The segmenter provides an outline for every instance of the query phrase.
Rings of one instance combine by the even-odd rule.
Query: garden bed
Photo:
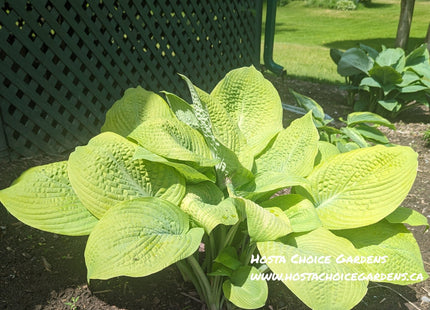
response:
[[[7,213],[5,209],[0,207],[0,309],[129,309],[203,309],[196,293],[191,285],[183,282],[177,270],[173,266],[153,275],[139,279],[122,277],[104,281],[91,281],[88,285],[83,254],[87,237],[67,237],[43,232],[26,226]],[[423,132],[430,127],[430,112],[425,109],[418,109],[394,122],[398,131],[384,130],[392,143],[410,146],[419,154],[419,168],[417,178],[413,187],[403,205],[414,209],[430,217],[430,148],[424,143]],[[367,295],[354,309],[430,309],[430,280],[415,285],[405,286],[371,283]],[[283,102],[293,105],[293,100],[288,92],[289,88],[312,98],[324,107],[325,112],[335,118],[344,117],[352,110],[344,104],[346,95],[334,86],[268,76],[280,93]],[[6,187],[25,170],[33,166],[66,159],[67,155],[54,157],[42,156],[18,160],[0,165],[0,188]],[[308,309],[282,283],[269,283],[272,288],[265,309]],[[420,246],[426,270],[430,272],[430,243],[429,232],[424,233],[424,227],[411,228]],[[293,117],[289,112],[285,114],[285,123]]]

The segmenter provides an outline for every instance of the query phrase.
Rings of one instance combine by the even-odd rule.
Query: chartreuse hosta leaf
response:
[[[215,157],[221,161],[216,167],[220,187],[225,185],[223,183],[226,178],[230,179],[234,187],[238,187],[251,181],[253,176],[250,170],[253,164],[253,157],[250,153],[244,137],[241,134],[236,124],[231,119],[223,107],[213,98],[207,93],[193,85],[189,78],[183,77],[189,88],[193,102],[192,109],[194,116],[197,121],[198,129],[203,135],[208,145],[215,155]],[[184,108],[184,103],[179,103],[175,109],[183,110],[186,109],[188,114],[190,109]],[[194,118],[189,125],[195,126]],[[174,105],[178,100],[174,99],[172,104]],[[186,121],[185,117],[179,116]]]
[[[314,159],[318,151],[318,143],[319,137],[318,132],[314,125],[310,111],[308,114],[292,122],[290,126],[279,133],[276,138],[255,161],[256,168],[256,172],[261,174],[264,179],[264,173],[269,172],[278,172],[287,175],[306,177],[312,171]]]
[[[135,155],[134,153],[133,159],[141,159],[153,162],[161,163],[174,168],[185,178],[187,182],[192,183],[198,183],[204,181],[211,181],[215,182],[215,178],[214,175],[207,175],[200,171],[192,167],[188,164],[169,160],[165,158],[151,152],[143,147],[139,146],[136,150]],[[199,170],[204,170],[203,168]]]
[[[252,279],[252,275],[256,275],[260,274],[259,270],[254,267],[248,266],[242,266],[235,270],[230,278],[224,281],[223,286],[222,286],[225,297],[235,305],[243,309],[254,309],[259,308],[265,305],[268,295],[267,281],[256,281]]]
[[[246,184],[246,186],[241,187],[237,194],[246,198],[257,202],[267,200],[274,194],[280,190],[289,187],[296,186],[300,186],[304,188],[308,188],[309,184],[308,180],[302,177],[291,175],[287,175],[283,173],[277,172],[265,172],[267,173],[257,174],[254,181],[250,183]]]
[[[195,129],[199,129],[199,122],[197,119],[192,105],[191,105],[181,98],[174,94],[168,92],[164,92],[168,103],[170,107],[176,116],[178,120],[179,120],[186,124]]]
[[[139,86],[135,88],[131,88],[126,90],[123,97],[114,103],[114,104],[108,111],[106,115],[106,120],[101,129],[102,132],[111,131],[119,134],[125,137],[141,123],[146,120],[157,118],[169,118],[173,117],[173,114],[166,102],[158,95],[153,92],[144,89]]]
[[[335,231],[333,232],[337,235],[346,238],[357,248],[363,261],[361,263],[367,268],[367,272],[380,277],[373,279],[374,282],[386,282],[404,285],[423,281],[428,278],[422,262],[420,250],[412,233],[405,228],[403,224],[390,224],[385,219],[375,224],[361,228]]]
[[[268,267],[276,276],[280,280],[297,296],[308,306],[313,309],[330,309],[337,310],[350,309],[358,303],[366,294],[368,281],[351,280],[354,274],[362,274],[366,269],[360,265],[337,261],[338,256],[349,257],[355,257],[360,255],[359,251],[346,239],[337,236],[324,228],[319,228],[307,233],[293,233],[277,241],[258,242],[257,246],[261,256],[266,258]],[[274,257],[283,257],[283,260],[274,259]]]
[[[191,255],[197,250],[204,232],[202,228],[189,228],[189,217],[176,206],[165,200],[153,197],[145,197],[124,202],[109,210],[96,226],[89,236],[85,252],[85,259],[88,271],[87,279],[106,279],[118,276],[129,276],[136,277],[145,276],[159,271],[170,265]]]
[[[286,214],[278,207],[272,207],[264,208],[250,200],[242,198],[238,198],[243,202],[247,220],[248,233],[252,241],[264,241],[273,240],[286,235],[292,232],[290,221]]]
[[[313,123],[311,112],[301,118],[296,120],[287,128],[281,131],[263,152],[256,158],[254,171],[256,175],[254,183],[251,183],[246,187],[241,188],[242,191],[250,193],[244,195],[248,198],[254,200],[261,198],[261,193],[269,193],[269,196],[278,190],[290,186],[305,185],[307,181],[302,177],[306,177],[312,170],[314,165],[314,160],[318,151],[318,133]]]
[[[282,107],[280,98],[274,86],[267,80],[263,76],[263,75],[252,66],[237,69],[230,71],[216,86],[211,93],[211,97],[215,98],[224,108],[230,117],[238,127],[245,138],[254,156],[263,150],[272,137],[278,132],[282,130]]]
[[[335,155],[339,154],[339,149],[331,143],[324,141],[318,141],[318,152],[315,158],[314,166],[315,164],[315,166],[325,161],[332,156]]]
[[[0,201],[11,214],[26,224],[39,229],[55,233],[69,235],[86,235],[90,233],[94,226],[98,221],[84,206],[78,198],[71,186],[67,174],[67,162],[63,161],[41,166],[33,167],[25,172],[9,187],[0,191]]]
[[[134,140],[140,145],[152,152],[158,155],[169,159],[192,162],[196,163],[201,166],[213,166],[219,162],[212,157],[211,152],[203,137],[198,131],[183,123],[175,118],[169,119],[155,119],[146,121],[142,123],[134,130],[130,133],[128,137]]]
[[[238,125],[232,117],[227,111],[224,106],[221,105],[216,98],[208,94],[202,90],[196,87],[194,87],[203,105],[207,110],[209,115],[213,133],[216,139],[224,146],[235,153],[238,159],[245,169],[251,170],[253,163],[253,155],[242,132],[240,130]],[[218,152],[222,152],[222,149],[218,149]]]
[[[411,148],[402,146],[386,147],[378,145],[373,147],[364,148],[333,156],[315,168],[308,178],[311,184],[310,192],[319,217],[325,228],[332,229],[345,229],[366,226],[377,222],[395,210],[407,195],[415,179],[417,167],[417,155]]]
[[[418,212],[412,209],[403,207],[398,207],[395,211],[390,214],[385,218],[388,222],[393,223],[404,223],[413,226],[426,226],[426,229],[430,228],[429,227],[428,220],[425,216]]]
[[[165,165],[144,160],[133,160],[137,145],[123,137],[111,132],[107,132],[98,135],[89,141],[88,145],[79,147],[70,155],[68,167],[69,179],[77,195],[82,202],[96,217],[100,218],[110,208],[119,202],[140,197],[152,196],[159,197],[178,205],[185,193],[185,180],[175,169]]]
[[[223,193],[221,191],[214,183],[208,182],[203,182],[201,183],[187,186],[187,192],[180,205],[181,209],[186,213],[201,227],[203,227],[208,234],[219,224],[232,225],[238,221],[238,215],[233,200],[230,198],[224,199]]]
[[[285,213],[289,220],[291,227],[292,231],[299,232],[310,231],[322,226],[322,224],[318,216],[315,208],[313,204],[307,199],[299,195],[295,194],[291,194],[287,195],[283,195],[275,197],[260,204],[263,208],[272,207],[276,207],[281,209]]]

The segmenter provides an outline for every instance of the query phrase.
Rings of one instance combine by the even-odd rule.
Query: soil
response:
[[[190,283],[184,283],[176,268],[170,267],[156,274],[143,278],[133,278],[121,277],[104,281],[92,281],[87,283],[85,266],[83,254],[87,237],[69,237],[39,231],[23,224],[6,212],[4,207],[0,205],[0,309],[16,310],[27,309],[31,310],[78,309],[116,310],[121,309],[133,310],[142,309],[205,309]],[[430,129],[430,112],[423,108],[402,115],[395,121],[396,131],[388,130],[384,131],[392,143],[410,146],[419,154],[419,170],[414,186],[403,204],[420,212],[430,218],[430,149],[423,137],[424,130]],[[418,284],[405,286],[370,283],[367,296],[353,309],[357,310],[382,309],[430,309],[430,279]],[[337,86],[284,78],[267,76],[279,91],[282,101],[289,104],[294,102],[288,90],[292,89],[314,99],[324,108],[325,112],[335,118],[346,117],[352,109],[345,105],[346,99],[345,93],[339,90]],[[68,156],[38,156],[0,164],[0,189],[6,187],[25,170],[33,166],[65,159]],[[309,309],[281,283],[271,282],[269,292],[269,297],[264,309],[291,309]],[[428,231],[424,232],[424,226],[411,228],[421,249],[426,271],[430,273],[430,240]],[[284,118],[286,123],[293,118],[291,112],[286,112]]]

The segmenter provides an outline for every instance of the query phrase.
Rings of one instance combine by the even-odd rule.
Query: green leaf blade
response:
[[[252,155],[258,154],[267,144],[274,135],[282,129],[282,107],[280,98],[275,88],[261,73],[252,66],[236,69],[231,71],[216,85],[211,94],[223,107],[231,118],[234,123],[237,124],[239,130],[246,140],[247,145],[250,147]]]
[[[357,265],[336,262],[336,258],[341,255],[353,257],[360,254],[348,240],[336,236],[324,228],[319,228],[308,233],[292,234],[278,241],[258,242],[257,246],[261,255],[267,257],[284,257],[283,261],[267,260],[267,264],[271,271],[280,278],[285,285],[308,306],[313,309],[351,309],[366,295],[368,281],[350,281],[341,279],[324,281],[319,279],[307,280],[307,276],[326,276],[342,275],[358,273],[362,273],[365,269]],[[310,259],[318,259],[312,263],[300,263],[300,260]],[[294,280],[295,275],[298,279]]]
[[[147,197],[124,202],[109,210],[101,220],[90,235],[85,252],[85,259],[88,271],[88,279],[106,279],[118,276],[142,277],[157,272],[172,264],[189,256],[198,249],[203,233],[203,228],[189,228],[188,216],[176,206],[164,200],[152,197]]]
[[[158,95],[153,92],[146,90],[139,86],[135,88],[131,88],[126,90],[123,97],[114,103],[114,104],[108,111],[106,115],[106,119],[101,129],[102,132],[112,131],[124,137],[125,137],[139,125],[144,121],[155,118],[169,118],[173,117],[173,114],[165,101]]]
[[[342,229],[359,227],[369,225],[377,222],[395,210],[407,195],[415,179],[417,168],[417,155],[411,148],[399,146],[393,147],[386,147],[378,145],[333,156],[316,168],[308,178],[311,184],[311,193],[313,201],[324,227],[331,229]]]
[[[255,159],[256,172],[263,175],[267,172],[272,172],[281,173],[292,176],[305,177],[312,171],[314,160],[318,151],[318,146],[319,134],[313,123],[311,112],[308,112],[305,116],[293,121],[290,126],[279,133],[273,143],[269,145],[267,149]]]
[[[367,273],[375,276],[373,282],[386,282],[405,285],[420,282],[428,278],[421,256],[420,250],[413,235],[401,224],[391,224],[384,220],[375,224],[361,228],[338,231],[334,231],[335,234],[351,241],[360,253],[360,257],[366,258],[366,262],[362,264],[367,270]],[[414,275],[422,275],[415,280],[411,277]],[[377,274],[381,277],[376,278]]]
[[[248,266],[242,266],[232,274],[230,278],[223,283],[223,290],[225,297],[235,305],[243,309],[256,309],[264,306],[268,296],[268,289],[266,281],[258,281],[252,280],[252,275],[257,275],[261,273],[254,267]]]
[[[176,119],[156,119],[147,121],[141,124],[134,130],[130,133],[128,137],[134,140],[141,146],[158,155],[169,159],[176,160],[194,162],[201,166],[214,166],[218,161],[213,159],[210,150],[203,137],[198,131]]]
[[[202,183],[187,186],[187,192],[180,205],[180,208],[186,213],[201,227],[203,227],[208,234],[217,226],[220,224],[227,225],[233,225],[239,220],[235,205],[231,198],[224,199],[223,194],[215,184],[208,182],[202,182]]]
[[[108,209],[120,202],[140,197],[154,196],[168,200],[178,205],[185,193],[185,182],[182,176],[174,169],[162,164],[141,160],[133,160],[137,145],[114,133],[106,132],[91,139],[87,146],[79,147],[70,155],[68,169],[70,181],[77,195],[82,202],[96,217],[101,218]]]
[[[63,161],[41,166],[33,167],[25,172],[9,187],[0,191],[0,200],[9,212],[27,225],[49,232],[73,236],[89,234],[98,221],[83,205],[73,190],[67,175],[67,162]]]
[[[275,207],[267,208],[263,208],[249,199],[240,199],[243,201],[247,218],[248,233],[252,240],[257,241],[264,241],[275,240],[292,232],[290,221],[284,212],[279,208]]]

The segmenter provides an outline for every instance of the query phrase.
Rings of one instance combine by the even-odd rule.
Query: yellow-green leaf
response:
[[[214,166],[218,161],[212,158],[211,152],[202,135],[196,130],[174,118],[169,119],[156,119],[143,122],[134,130],[130,133],[128,137],[134,140],[141,146],[158,155],[169,159],[176,160],[194,162],[201,166]]]
[[[106,279],[119,276],[141,277],[157,272],[174,263],[191,255],[198,249],[204,232],[202,228],[194,228],[190,229],[188,216],[176,206],[165,200],[153,197],[146,197],[124,202],[109,210],[92,231],[89,237],[85,251],[85,259],[88,272],[87,279]]]
[[[384,220],[375,224],[361,228],[335,231],[333,232],[337,235],[346,238],[357,248],[360,254],[360,259],[363,259],[362,265],[366,267],[368,273],[373,275],[372,282],[386,282],[405,285],[424,281],[429,277],[425,271],[421,255],[420,250],[412,233],[405,228],[403,224],[391,224]]]
[[[313,169],[315,157],[318,151],[318,141],[319,137],[318,132],[314,125],[311,112],[298,119],[293,121],[290,126],[279,133],[276,138],[255,161],[256,167],[256,172],[263,175],[268,172],[275,172],[284,174],[290,176],[306,177]]]
[[[157,118],[172,118],[173,114],[165,101],[160,96],[153,92],[146,90],[139,86],[132,88],[126,90],[123,97],[114,103],[114,104],[107,112],[105,122],[101,129],[103,133],[109,131],[114,132],[125,137],[140,124],[146,120]]]
[[[310,192],[319,217],[326,228],[333,229],[341,229],[354,228],[369,225],[377,222],[395,210],[407,195],[415,179],[417,168],[417,155],[411,148],[402,146],[386,147],[378,145],[373,147],[363,148],[333,156],[315,168],[308,178],[311,184]]]
[[[231,198],[224,199],[223,194],[216,185],[210,182],[203,182],[201,183],[187,186],[187,192],[180,205],[181,209],[191,217],[199,226],[203,227],[208,234],[219,224],[232,225],[238,221],[238,215],[234,203]]]
[[[242,266],[232,274],[232,276],[223,283],[223,292],[226,298],[239,308],[244,309],[256,309],[264,306],[268,296],[268,291],[267,282],[263,281],[255,281],[250,277],[261,273],[255,267],[247,266]]]
[[[242,198],[244,204],[247,220],[248,233],[253,241],[264,241],[275,240],[292,232],[291,224],[287,216],[281,209],[276,207],[264,208],[250,200]]]
[[[365,269],[358,265],[336,262],[337,257],[341,255],[350,256],[356,256],[360,254],[348,240],[336,236],[324,228],[319,228],[307,233],[293,233],[279,241],[258,242],[257,247],[262,257],[266,257],[268,267],[276,276],[280,280],[298,297],[308,306],[313,309],[324,309],[339,310],[350,309],[360,302],[367,292],[368,280],[358,281],[351,280],[354,274],[361,274]],[[284,261],[267,258],[275,256],[284,257]]]
[[[245,138],[251,150],[253,156],[261,152],[276,133],[282,130],[282,107],[280,98],[274,86],[257,70],[253,66],[236,69],[231,71],[216,85],[211,94],[225,109],[238,128]]]
[[[168,200],[175,204],[179,204],[185,193],[185,182],[183,177],[174,169],[165,165],[144,160],[133,160],[137,145],[129,141],[121,136],[111,132],[107,132],[98,135],[89,141],[88,145],[79,147],[70,155],[68,167],[69,178],[75,192],[86,208],[99,218],[110,208],[120,202],[140,197],[154,196]]]
[[[59,234],[70,235],[88,235],[98,221],[83,205],[73,190],[67,175],[67,162],[63,161],[50,164],[34,167],[25,172],[9,187],[0,191],[0,200],[9,212],[24,223],[38,229]]]

